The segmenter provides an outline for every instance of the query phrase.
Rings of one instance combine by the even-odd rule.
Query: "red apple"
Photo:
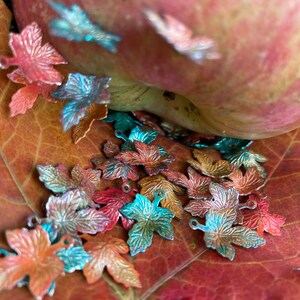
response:
[[[300,127],[300,0],[133,0],[78,0],[74,1],[62,0],[56,1],[68,5],[77,4],[87,12],[90,18],[109,32],[119,35],[122,39],[115,54],[93,43],[71,42],[48,34],[48,22],[57,16],[45,0],[13,0],[14,10],[17,21],[21,28],[35,20],[41,26],[46,37],[64,56],[73,65],[81,72],[101,75],[105,74],[113,77],[112,86],[112,101],[111,108],[119,110],[147,110],[195,131],[220,135],[253,139],[269,137]],[[169,14],[182,22],[196,34],[209,37],[216,41],[222,59],[207,61],[200,65],[193,62],[178,52],[159,35],[150,24],[144,13],[145,7],[157,13]],[[176,94],[175,99],[162,96],[166,90]]]

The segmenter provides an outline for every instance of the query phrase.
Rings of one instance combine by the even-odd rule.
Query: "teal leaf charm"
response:
[[[86,264],[88,262],[91,260],[91,256],[84,250],[82,246],[75,246],[77,247],[64,248],[59,250],[56,254],[60,260],[62,260],[64,264],[64,270],[69,273],[71,273],[77,270],[82,270]]]
[[[49,1],[50,5],[55,12],[60,15],[60,18],[54,19],[49,23],[50,33],[53,35],[64,38],[70,41],[75,41],[80,42],[84,41],[89,42],[93,42],[103,47],[109,51],[113,53],[117,51],[117,44],[121,41],[120,37],[114,34],[106,32],[97,24],[92,22],[89,18],[86,12],[84,11],[76,4],[69,7],[59,3],[53,1]]]
[[[206,224],[204,225],[200,224],[196,219],[191,219],[189,223],[190,227],[195,230],[199,229],[204,232],[205,232],[204,239],[207,247],[214,249],[221,255],[233,261],[235,254],[235,250],[232,244],[235,244],[247,248],[253,247],[256,248],[261,245],[265,244],[265,240],[259,236],[257,232],[250,229],[246,227],[238,226],[232,227],[237,215],[235,208],[230,208],[230,209],[218,211],[211,208],[206,215]]]
[[[152,244],[153,232],[156,232],[162,237],[169,240],[173,240],[174,234],[171,222],[174,216],[167,208],[162,208],[158,206],[160,202],[165,196],[164,190],[159,190],[154,193],[155,197],[153,202],[149,201],[146,197],[140,194],[137,194],[134,202],[127,204],[119,211],[128,218],[136,220],[137,222],[132,228],[129,232],[129,238],[127,242],[130,248],[130,254],[133,256],[141,252],[145,252],[147,248]]]
[[[86,115],[88,107],[91,103],[100,104],[109,104],[110,94],[108,89],[111,78],[110,77],[106,77],[86,76],[79,73],[71,73],[68,75],[68,79],[67,83],[60,86],[51,94],[54,98],[61,99],[68,99],[72,100],[68,102],[63,109],[62,112],[61,122],[62,122],[64,131],[68,130],[72,127],[78,124]]]
[[[268,159],[268,158],[251,150],[246,150],[248,151],[241,151],[234,154],[225,156],[225,159],[229,161],[230,163],[238,168],[242,166],[247,170],[251,168],[252,167],[256,167],[259,172],[261,177],[265,178],[267,174],[265,170],[259,163],[263,163],[269,160]]]
[[[107,118],[106,118],[101,121],[106,122],[114,122],[114,128],[117,132],[128,131],[126,130],[131,130],[137,126],[135,125],[137,125],[141,126],[142,124],[134,119],[127,113],[123,112],[119,112],[110,110],[108,115]]]

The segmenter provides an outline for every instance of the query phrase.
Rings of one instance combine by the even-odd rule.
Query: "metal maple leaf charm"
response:
[[[140,288],[141,284],[139,278],[139,274],[131,263],[121,256],[120,254],[127,254],[129,251],[127,244],[122,240],[118,238],[104,236],[99,234],[91,238],[87,237],[88,242],[84,244],[85,250],[91,255],[91,259],[83,269],[83,273],[86,278],[88,283],[93,283],[100,279],[102,275],[104,268],[106,268],[108,272],[113,278],[116,282],[121,283],[126,287],[135,287]],[[85,234],[83,237],[86,238]]]
[[[200,224],[196,219],[191,219],[189,223],[191,228],[195,230],[198,229],[206,233],[204,235],[204,240],[207,247],[214,249],[220,254],[228,259],[233,260],[235,255],[235,250],[232,244],[234,244],[248,248],[253,247],[255,248],[261,245],[265,244],[265,240],[258,235],[257,232],[250,229],[246,227],[238,226],[232,226],[237,216],[235,208],[229,208],[227,209],[219,211],[214,209],[210,209],[206,215],[206,224],[204,225]]]
[[[183,209],[181,201],[176,194],[183,194],[184,190],[178,186],[166,180],[163,176],[158,175],[154,176],[145,177],[137,183],[142,187],[140,193],[145,196],[150,200],[153,200],[155,191],[164,190],[165,196],[161,202],[161,206],[170,210],[178,219],[182,219]]]
[[[188,178],[183,174],[179,172],[167,171],[163,171],[162,174],[167,177],[167,179],[175,184],[183,187],[187,189],[187,193],[189,198],[198,200],[209,199],[211,196],[209,192],[209,185],[211,181],[211,178],[205,176],[201,176],[197,171],[190,167],[189,166],[187,170],[188,174]]]
[[[137,194],[134,202],[127,204],[121,209],[121,213],[127,217],[136,220],[137,222],[132,228],[129,232],[129,238],[127,242],[130,248],[130,252],[132,256],[133,256],[141,252],[145,252],[148,247],[152,244],[153,232],[156,232],[162,237],[169,240],[173,240],[174,234],[171,222],[174,216],[168,209],[159,207],[160,201],[165,197],[165,193],[161,190],[154,193],[155,197],[153,202],[149,201],[144,195]]]
[[[187,161],[193,168],[210,177],[217,178],[222,178],[227,176],[232,172],[232,168],[229,162],[224,160],[219,160],[215,163],[212,158],[206,154],[206,152],[202,150],[194,149],[193,152],[193,156],[194,156],[196,160],[189,160]]]

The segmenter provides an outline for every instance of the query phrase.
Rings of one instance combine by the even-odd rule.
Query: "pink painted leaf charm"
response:
[[[133,224],[134,224],[134,220],[129,219],[120,213],[120,209],[126,204],[132,202],[136,194],[132,191],[126,194],[123,190],[116,188],[112,187],[106,190],[102,191],[97,191],[93,197],[94,202],[101,204],[105,204],[105,206],[101,207],[99,211],[101,211],[109,217],[110,223],[106,226],[104,230],[111,230],[117,223],[120,217],[123,226],[126,230],[130,230]]]
[[[65,64],[67,63],[61,55],[48,43],[42,46],[42,33],[37,23],[33,22],[33,23],[25,27],[20,34],[11,33],[9,44],[14,56],[10,58],[2,56],[0,56],[0,67],[5,69],[13,65],[18,66],[18,70],[22,72],[28,82],[31,83],[36,81],[40,81],[51,85],[53,84],[60,85],[63,77],[58,71],[53,68],[53,65],[60,64]],[[11,74],[15,72],[14,70]]]
[[[39,95],[42,95],[44,99],[50,102],[57,102],[50,94],[57,88],[57,85],[51,85],[40,81],[36,81],[31,83],[28,82],[20,69],[18,69],[8,75],[8,78],[12,81],[16,83],[24,84],[26,86],[21,88],[12,96],[12,100],[9,105],[10,109],[10,113],[11,117],[13,117],[19,114],[24,114],[28,109],[32,108]]]
[[[133,165],[143,165],[147,174],[151,176],[156,175],[160,172],[164,170],[168,170],[168,165],[166,164],[175,160],[175,156],[168,154],[163,156],[159,147],[154,145],[146,145],[145,143],[134,141],[134,146],[137,152],[129,151],[122,152],[115,157],[117,159],[125,163]]]
[[[260,198],[254,195],[250,195],[249,198],[250,201],[253,200],[257,202],[257,208],[254,210],[243,210],[243,214],[244,218],[243,225],[248,227],[252,229],[257,229],[259,235],[262,236],[264,231],[265,231],[273,235],[281,235],[280,227],[282,227],[285,222],[286,218],[282,216],[276,214],[272,214],[268,212],[269,204],[266,198]]]
[[[221,56],[217,50],[215,42],[211,38],[195,35],[194,37],[192,30],[190,29],[184,24],[172,16],[165,13],[162,17],[150,9],[146,9],[145,13],[150,23],[154,28],[168,43],[172,45],[177,52],[182,54],[186,56],[193,61],[197,63],[202,63],[203,60],[208,59],[219,59]]]
[[[211,196],[209,192],[209,185],[211,181],[211,178],[203,176],[196,171],[192,168],[188,166],[188,177],[187,177],[183,174],[179,172],[167,171],[163,171],[162,174],[167,177],[168,180],[178,185],[186,188],[187,190],[188,197],[194,199],[209,199]]]

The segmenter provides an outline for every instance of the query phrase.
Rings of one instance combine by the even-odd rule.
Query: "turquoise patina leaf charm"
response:
[[[69,7],[59,3],[51,1],[48,1],[50,5],[55,12],[61,16],[59,18],[52,20],[49,24],[50,31],[52,35],[58,36],[66,39],[70,41],[75,41],[80,42],[84,41],[89,42],[93,42],[103,47],[111,52],[117,52],[117,44],[121,41],[120,37],[114,34],[104,31],[101,26],[97,24],[92,22],[85,11],[75,4]]]
[[[145,252],[148,247],[152,244],[153,232],[156,232],[162,237],[169,240],[173,240],[174,234],[171,222],[174,216],[168,209],[162,208],[158,206],[160,202],[165,196],[164,190],[159,190],[154,193],[155,197],[153,202],[149,201],[146,197],[140,194],[137,194],[134,202],[127,204],[119,211],[128,218],[136,220],[137,222],[132,228],[129,232],[129,238],[127,242],[130,248],[130,254],[133,256],[141,252]]]

